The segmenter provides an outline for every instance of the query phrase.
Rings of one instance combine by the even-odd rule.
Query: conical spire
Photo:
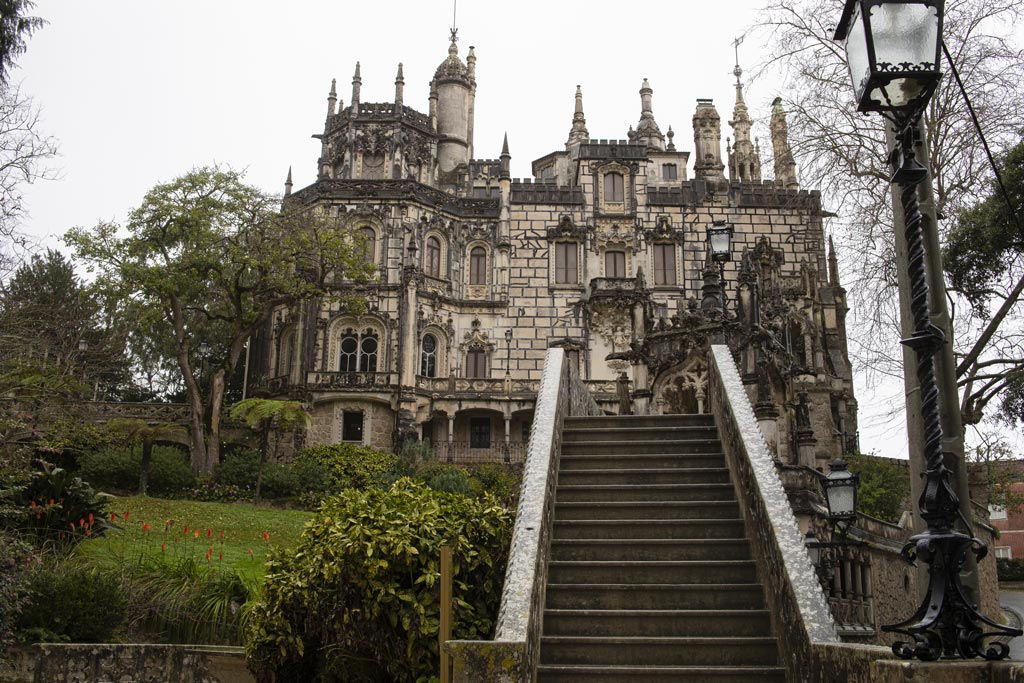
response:
[[[582,142],[589,140],[589,133],[586,126],[586,121],[583,108],[583,99],[581,86],[577,84],[575,96],[575,106],[571,129],[569,135],[567,142],[567,146],[576,145]]]
[[[509,150],[509,146],[507,132],[504,135],[503,145],[500,157],[500,178],[504,179],[506,178],[510,178],[510,162],[511,156]]]
[[[828,258],[829,282],[832,286],[837,287],[841,286],[840,283],[838,262],[832,237],[831,234],[828,238]]]
[[[351,100],[352,112],[354,116],[359,114],[361,82],[360,68],[360,64],[357,60],[352,82],[352,95]]]
[[[788,140],[788,128],[781,98],[777,97],[773,102],[773,108],[770,125],[774,158],[774,164],[775,182],[788,188],[794,189],[798,187],[796,172],[796,164]]]
[[[743,96],[743,88],[741,78],[743,71],[737,61],[733,73],[736,79],[735,87],[736,91],[736,97],[732,119],[729,123],[734,132],[734,144],[728,155],[730,179],[734,181],[760,182],[761,178],[760,167],[760,160],[751,141],[751,131],[752,123]]]
[[[292,180],[292,168],[293,167],[289,166],[287,177],[285,183],[285,190],[284,194],[287,198],[292,192],[293,183]]]
[[[328,109],[327,116],[333,116],[336,112],[337,97],[336,84],[336,79],[332,79],[331,86],[328,97]]]
[[[395,104],[396,110],[400,110],[404,103],[404,83],[403,64],[399,62],[395,83]]]
[[[652,104],[653,90],[645,77],[640,90],[642,108],[640,120],[636,130],[636,141],[644,144],[648,147],[660,150],[665,150],[664,138],[654,118]]]

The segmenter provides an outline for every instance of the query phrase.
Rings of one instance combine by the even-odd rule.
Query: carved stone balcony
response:
[[[618,300],[632,302],[647,298],[647,292],[641,287],[636,278],[591,278],[589,289],[589,298],[591,302]]]
[[[519,398],[534,398],[539,390],[539,382],[533,380],[452,377],[436,378],[416,376],[416,388],[426,393],[467,398],[498,398],[512,396]]]
[[[306,388],[313,391],[336,390],[347,390],[380,391],[396,385],[398,380],[397,373],[383,372],[308,372],[306,382]]]

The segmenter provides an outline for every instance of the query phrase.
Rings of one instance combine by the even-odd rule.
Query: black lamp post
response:
[[[929,528],[911,538],[902,554],[912,565],[919,558],[929,565],[929,585],[924,600],[913,616],[898,624],[883,626],[883,630],[909,635],[914,642],[895,642],[893,652],[904,659],[972,658],[1001,659],[1010,653],[1006,643],[983,643],[990,636],[1021,635],[1022,631],[999,625],[980,614],[964,593],[959,574],[970,550],[981,560],[987,553],[987,546],[973,535],[966,519],[959,514],[959,502],[943,459],[938,387],[932,358],[946,342],[942,331],[930,323],[921,216],[916,186],[928,177],[928,170],[915,159],[915,135],[923,112],[942,75],[939,69],[944,2],[940,0],[848,0],[834,38],[844,42],[860,113],[880,112],[895,128],[897,143],[889,158],[894,171],[891,181],[901,188],[914,334],[901,341],[916,353],[916,373],[920,389],[924,436],[923,445],[926,484],[917,505]],[[953,529],[959,518],[968,533]]]
[[[850,472],[842,459],[836,459],[830,466],[830,472],[827,476],[819,473],[828,512],[827,517],[834,530],[833,539],[838,535],[838,540],[826,541],[819,541],[813,529],[808,531],[804,540],[805,548],[822,581],[827,584],[832,581],[832,573],[839,561],[838,549],[863,545],[861,541],[848,539],[849,531],[856,519],[859,482],[859,476]]]
[[[722,294],[722,312],[725,313],[726,289],[724,275],[724,269],[725,263],[731,261],[732,249],[731,243],[734,230],[732,225],[723,220],[716,220],[706,228],[706,238],[712,261],[718,265],[719,273],[719,278]]]
[[[510,361],[511,345],[513,338],[513,330],[510,328],[505,331],[505,336],[507,352],[506,357],[506,375],[510,375],[510,367],[511,369]]]

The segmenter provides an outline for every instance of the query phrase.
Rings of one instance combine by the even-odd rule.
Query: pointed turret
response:
[[[467,73],[471,81],[475,81],[475,77],[476,63],[477,59],[475,53],[475,47],[470,45],[466,60],[467,64]]]
[[[698,99],[693,121],[695,148],[695,161],[694,170],[695,178],[710,181],[724,181],[724,166],[721,153],[721,119],[711,99]]]
[[[352,116],[358,116],[359,112],[360,104],[361,78],[360,71],[360,64],[357,60],[352,82],[352,96],[351,98]]]
[[[840,287],[839,269],[832,236],[828,236],[828,257],[829,283],[834,287]]]
[[[741,80],[742,70],[737,62],[733,72],[736,78],[735,88],[736,94],[733,116],[729,124],[733,128],[735,141],[731,151],[728,156],[730,181],[760,182],[761,178],[760,160],[751,141],[751,131],[752,123],[743,96],[743,88]]]
[[[336,114],[337,98],[336,83],[336,79],[332,79],[331,86],[327,100],[328,102],[328,108],[327,115],[332,116]]]
[[[573,147],[577,149],[579,144],[589,140],[589,132],[586,126],[586,121],[583,108],[583,99],[581,86],[577,84],[575,96],[575,105],[571,128],[566,144],[567,149]]]
[[[404,104],[404,80],[403,67],[402,63],[399,63],[395,83],[395,107],[397,113],[401,113],[401,109]]]
[[[509,150],[507,131],[504,136],[503,144],[500,159],[500,178],[503,179],[510,178],[510,162],[511,156]]]
[[[636,130],[635,140],[644,144],[649,148],[665,151],[665,145],[664,137],[654,118],[652,103],[653,90],[645,77],[640,90],[642,108],[641,117]]]
[[[290,165],[288,172],[286,180],[284,185],[285,189],[284,194],[285,197],[289,196],[292,192],[293,183],[292,180],[292,168]]]
[[[431,94],[431,102],[436,120],[436,127],[440,140],[438,146],[438,156],[439,170],[443,173],[449,173],[459,167],[468,164],[470,156],[474,82],[470,74],[470,69],[459,59],[455,33],[453,30],[447,58],[441,63],[435,72]],[[475,56],[472,57],[475,69]]]
[[[794,189],[798,188],[796,165],[788,140],[788,128],[781,98],[777,97],[773,102],[773,108],[770,125],[774,160],[775,182],[787,188]]]

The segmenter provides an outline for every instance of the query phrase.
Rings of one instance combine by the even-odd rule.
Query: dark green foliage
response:
[[[850,472],[860,475],[860,485],[858,491],[858,511],[873,517],[893,523],[898,522],[909,501],[910,491],[910,481],[909,468],[901,465],[891,459],[862,454],[845,456]]]
[[[236,486],[240,488],[253,488],[255,485],[260,456],[258,452],[252,449],[243,449],[239,448],[226,453],[219,464],[214,469],[214,481],[221,485]]]
[[[296,462],[308,460],[325,468],[327,473],[327,482],[330,491],[339,491],[350,488],[363,489],[376,483],[380,477],[395,470],[399,460],[395,454],[348,443],[315,446],[301,449],[295,458]]]
[[[999,581],[1024,581],[1024,559],[1017,558],[1013,559],[996,558],[997,572]]]
[[[112,448],[82,456],[79,461],[79,474],[102,490],[118,493],[131,493],[137,490],[141,467],[141,447],[132,450]],[[182,450],[169,446],[154,446],[149,477],[148,493],[158,496],[180,495],[196,485],[196,478],[189,465],[187,456]]]
[[[25,40],[46,23],[42,18],[27,15],[35,7],[35,3],[29,0],[0,0],[0,85],[5,85],[8,81],[10,74],[10,70],[19,56],[25,52],[26,48]]]
[[[36,466],[27,484],[13,495],[12,503],[24,513],[6,521],[13,530],[27,533],[41,539],[62,542],[81,540],[86,537],[102,535],[109,527],[106,511],[108,503],[107,497],[98,493],[86,482],[66,469],[54,466],[44,461],[36,461]]]
[[[16,624],[22,639],[38,642],[76,642],[93,643],[110,642],[114,631],[124,620],[127,601],[116,576],[93,568],[68,563],[58,564],[45,564],[34,570],[29,579],[29,605],[24,608]]]
[[[518,468],[514,470],[505,465],[497,463],[481,463],[469,466],[469,470],[473,478],[478,482],[481,489],[491,494],[508,507],[516,507],[521,481],[521,472]]]
[[[452,547],[454,572],[453,638],[482,640],[492,636],[512,527],[512,513],[489,496],[475,498],[432,490],[407,478],[388,489],[347,490],[327,500],[305,531],[294,553],[275,552],[268,564],[263,600],[253,605],[248,630],[247,656],[260,681],[294,682],[383,681],[406,683],[429,680],[438,670],[439,570],[440,546]]]
[[[452,493],[458,493],[469,496],[475,496],[483,489],[476,487],[465,469],[457,465],[437,462],[433,462],[423,466],[416,472],[416,478],[423,482],[432,489]]]
[[[25,543],[10,535],[0,532],[0,660],[3,660],[3,653],[12,641],[15,622],[27,602],[28,592],[27,568],[32,556],[31,548]]]
[[[261,495],[266,498],[277,499],[293,497],[299,493],[299,477],[292,465],[276,463],[268,463],[264,468],[261,490]]]

